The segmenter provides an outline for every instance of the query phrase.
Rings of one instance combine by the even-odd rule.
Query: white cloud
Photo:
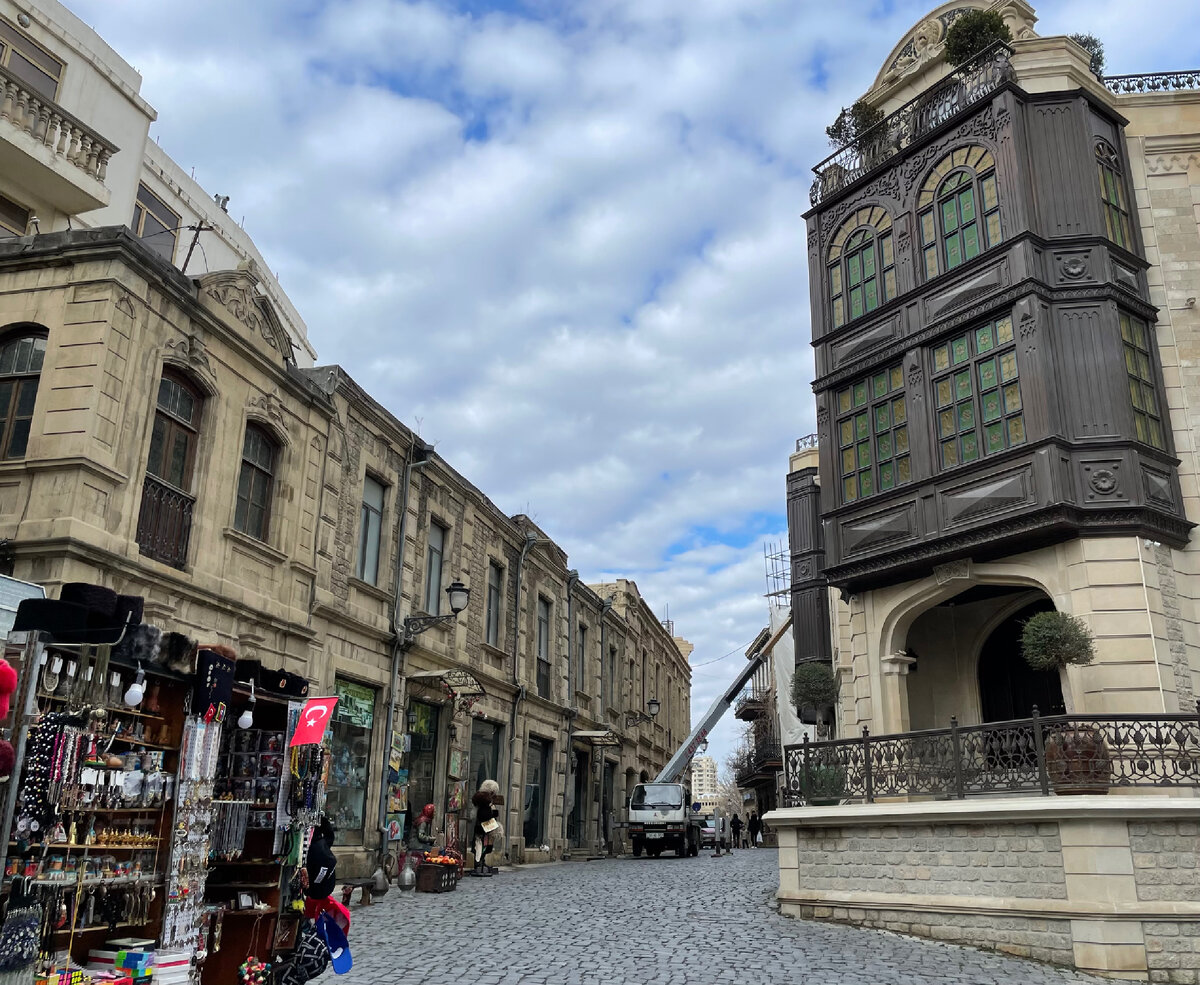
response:
[[[322,361],[339,361],[395,414],[439,442],[439,450],[509,512],[530,511],[568,552],[585,577],[632,576],[659,612],[695,643],[697,664],[746,645],[766,622],[762,542],[783,540],[785,459],[795,437],[813,430],[804,213],[813,164],[827,154],[823,126],[871,82],[885,54],[933,3],[879,3],[799,4],[786,0],[579,0],[489,12],[404,0],[211,0],[203,5],[75,0],[70,5],[144,74],[143,94],[160,112],[154,132],[174,158],[230,201],[307,321]],[[1107,41],[1110,71],[1137,71],[1200,64],[1200,41],[1177,30],[1192,19],[1194,0],[1160,0],[1151,19],[1123,0],[1044,2],[1043,32],[1094,31]],[[692,704],[696,716],[722,691],[742,656],[696,670]],[[728,717],[712,747],[725,756],[738,724]]]

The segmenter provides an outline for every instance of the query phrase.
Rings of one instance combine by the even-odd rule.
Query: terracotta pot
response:
[[[1045,739],[1045,754],[1047,771],[1055,793],[1061,795],[1108,794],[1111,780],[1111,756],[1102,733],[1094,728],[1083,726],[1054,732]]]

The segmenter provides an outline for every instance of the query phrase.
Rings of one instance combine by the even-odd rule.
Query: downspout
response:
[[[607,728],[608,712],[609,705],[615,705],[614,697],[609,686],[610,680],[615,685],[615,674],[612,668],[608,668],[608,674],[606,678],[606,661],[611,662],[613,658],[608,652],[606,637],[606,616],[613,606],[613,600],[609,598],[602,601],[598,613],[598,619],[600,626],[600,637],[601,659],[600,663],[601,679],[600,685],[601,703],[600,719],[602,727]],[[602,750],[599,768],[599,783],[600,789],[597,800],[596,843],[596,857],[601,856],[604,844],[603,789],[605,765]],[[610,801],[609,812],[613,812],[613,805]]]
[[[509,824],[506,828],[507,839],[511,839],[513,811],[517,804],[512,796],[514,783],[513,771],[517,733],[517,717],[519,706],[527,693],[519,678],[519,641],[521,606],[521,592],[524,566],[528,553],[540,538],[532,531],[526,531],[525,539],[518,561],[515,583],[515,599],[513,609],[512,640],[512,670],[514,691],[513,702],[510,717],[510,747],[507,768],[508,797],[510,801],[508,811]]]
[[[414,435],[408,458],[403,472],[398,537],[394,578],[394,603],[390,626],[392,637],[390,660],[391,670],[385,737],[389,747],[385,750],[385,768],[381,784],[379,806],[379,826],[382,839],[386,840],[386,816],[387,794],[386,770],[395,721],[400,674],[406,648],[403,641],[401,611],[403,573],[410,483],[413,470],[427,465],[433,448]]]
[[[575,661],[571,658],[578,635],[575,631],[574,601],[574,591],[579,581],[579,572],[572,568],[568,573],[567,585],[568,617],[567,675],[566,706],[564,714],[567,721],[565,746],[566,756],[566,780],[564,784],[562,819],[563,856],[566,857],[568,836],[568,817],[567,806],[568,794],[573,791],[574,759],[572,740],[574,724],[578,711],[574,704],[575,688]],[[576,653],[576,657],[582,667],[583,653]]]

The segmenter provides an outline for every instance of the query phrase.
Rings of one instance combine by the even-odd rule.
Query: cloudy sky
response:
[[[322,363],[337,362],[510,513],[527,512],[564,547],[586,580],[633,577],[656,611],[695,644],[692,707],[698,718],[732,678],[745,646],[766,622],[763,544],[785,544],[784,473],[795,438],[814,430],[804,227],[812,165],[827,154],[823,127],[870,84],[888,50],[934,4],[881,0],[448,0],[438,3],[397,0],[66,0],[144,76],[142,93],[160,113],[151,135],[209,190],[225,194],[304,317]],[[1093,32],[1104,40],[1113,74],[1200,65],[1200,41],[1177,26],[1195,23],[1195,0],[1044,0],[1039,33]],[[727,717],[711,750],[723,759],[737,740],[738,723]]]

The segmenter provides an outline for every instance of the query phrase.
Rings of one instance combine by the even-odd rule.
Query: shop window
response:
[[[499,781],[499,765],[503,747],[501,726],[476,718],[472,723],[470,758],[470,768],[473,779],[472,790],[478,790],[483,781],[490,779]]]
[[[0,195],[0,239],[5,239],[24,236],[28,228],[30,214],[28,210],[5,197]]]
[[[236,501],[234,523],[235,529],[259,540],[266,541],[268,536],[274,476],[277,459],[277,446],[267,431],[258,425],[251,424],[246,427]]]
[[[902,366],[895,365],[856,382],[837,393],[837,425],[842,501],[848,503],[896,488],[912,480],[906,399]]]
[[[538,850],[545,843],[548,824],[549,790],[551,759],[551,743],[532,736],[529,740],[525,774],[525,783],[522,836],[527,850]]]
[[[969,146],[952,151],[940,160],[924,182],[918,198],[918,211],[924,275],[928,279],[955,268],[1000,243],[1003,239],[995,162],[991,152],[980,146]]]
[[[896,278],[891,216],[881,207],[869,206],[857,211],[842,223],[831,242],[827,257],[827,265],[833,322],[835,328],[872,311],[896,295]]]
[[[170,208],[144,185],[139,185],[133,217],[130,224],[131,231],[147,246],[169,262],[173,262],[178,232],[181,227],[181,217]]]
[[[409,729],[411,740],[411,749],[408,762],[409,766],[406,827],[411,831],[412,819],[417,816],[427,804],[436,803],[436,771],[441,707],[418,700],[411,700],[408,709],[415,717]]]
[[[431,521],[427,545],[424,610],[431,615],[439,615],[441,610],[441,587],[447,528],[435,521]]]
[[[21,330],[4,339],[0,349],[0,454],[5,459],[19,459],[25,457],[46,346],[45,333]]]
[[[537,663],[536,682],[537,692],[540,697],[550,698],[550,644],[551,622],[551,603],[546,599],[539,596],[537,606]]]
[[[0,18],[0,65],[30,89],[51,101],[56,100],[59,85],[63,74],[64,64],[5,19]]]
[[[1130,397],[1133,409],[1137,440],[1159,449],[1165,449],[1165,437],[1151,350],[1151,336],[1146,323],[1121,311],[1119,315]]]
[[[195,499],[191,492],[203,400],[198,390],[185,376],[167,368],[161,378],[152,430],[136,538],[142,554],[181,569],[185,564]]]
[[[1129,210],[1125,192],[1123,170],[1118,152],[1108,141],[1098,138],[1095,143],[1095,153],[1100,184],[1107,236],[1113,242],[1127,249],[1133,249],[1131,233]]]
[[[336,845],[362,845],[366,825],[371,743],[377,691],[372,687],[341,679],[335,679],[335,693],[338,699],[331,728],[331,750],[330,775],[327,790],[326,812],[332,817],[337,828]]]
[[[1012,320],[1006,316],[953,338],[933,348],[934,386],[940,461],[942,468],[952,468],[1024,443],[1026,439]]]
[[[368,474],[365,478],[360,513],[359,547],[356,574],[359,579],[373,585],[378,584],[378,576],[382,523],[382,515],[387,487]]]
[[[500,647],[500,625],[502,605],[504,568],[494,561],[490,561],[488,575],[485,619],[486,623],[485,632],[485,640],[488,645],[495,647]]]

